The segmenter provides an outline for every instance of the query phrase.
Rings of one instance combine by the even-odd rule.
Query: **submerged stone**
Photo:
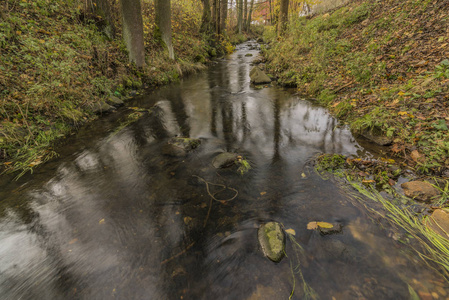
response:
[[[235,163],[238,159],[239,155],[236,153],[225,152],[218,155],[213,159],[212,164],[215,168],[226,168],[231,166],[235,164]]]
[[[198,139],[179,137],[174,137],[169,140],[167,144],[163,146],[162,150],[162,154],[175,157],[181,157],[186,156],[188,152],[198,147],[201,143],[202,142]]]
[[[279,223],[275,222],[269,222],[259,227],[258,232],[258,239],[262,249],[264,255],[274,262],[278,262],[281,261],[285,254],[285,235]]]
[[[430,201],[436,197],[440,195],[440,192],[429,183],[428,182],[420,181],[412,181],[404,183],[401,186],[403,189],[406,196],[414,199],[420,201],[426,201],[424,202]]]
[[[271,81],[271,79],[261,70],[257,67],[252,67],[254,68],[250,71],[250,75],[251,83],[256,84],[263,84],[270,83]]]

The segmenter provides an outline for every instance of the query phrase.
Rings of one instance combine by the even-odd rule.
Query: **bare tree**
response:
[[[242,33],[243,17],[243,0],[236,0],[237,4],[237,25],[237,30],[240,35]]]
[[[143,28],[142,14],[141,9],[141,5],[140,0],[121,0],[122,21],[123,31],[123,37],[129,54],[129,58],[130,62],[134,62],[138,67],[143,67],[145,64],[145,53],[144,49]]]
[[[247,19],[248,4],[248,0],[244,0],[243,7],[243,28],[246,32],[247,29],[246,27]]]
[[[171,7],[170,0],[155,0],[156,20],[156,25],[158,26],[158,30],[164,43],[168,50],[170,59],[174,59],[174,51],[172,43],[171,15]]]

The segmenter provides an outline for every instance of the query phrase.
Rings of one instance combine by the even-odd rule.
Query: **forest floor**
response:
[[[278,79],[278,83],[285,86],[295,86],[301,95],[310,98],[327,107],[343,123],[349,125],[353,133],[362,135],[384,146],[385,161],[399,164],[401,168],[412,170],[421,178],[435,176],[443,179],[441,188],[448,193],[449,160],[449,0],[390,0],[386,1],[355,1],[324,14],[290,20],[290,26],[284,37],[277,37],[274,30],[266,30],[264,37],[269,46],[263,51],[267,72]],[[388,176],[381,176],[384,184],[394,184],[397,177],[387,171]]]
[[[155,24],[154,7],[147,2],[143,2],[144,35],[146,54],[146,67],[139,70],[129,63],[126,48],[122,40],[118,7],[113,7],[115,36],[111,36],[111,29],[100,15],[86,12],[82,1],[70,1],[48,0],[26,1],[6,0],[0,6],[0,173],[17,171],[19,176],[57,155],[53,147],[83,124],[97,117],[96,110],[106,103],[113,104],[127,99],[143,90],[176,81],[183,76],[203,69],[210,60],[226,51],[232,51],[232,44],[246,39],[243,35],[224,38],[217,42],[213,37],[199,33],[201,14],[201,9],[187,4],[172,4],[173,42],[176,59],[170,60],[166,51],[154,34]]]

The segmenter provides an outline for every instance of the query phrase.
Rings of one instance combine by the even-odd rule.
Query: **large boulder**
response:
[[[409,182],[404,183],[400,186],[403,188],[404,194],[408,197],[412,198],[419,201],[425,201],[425,202],[433,200],[436,197],[440,195],[440,191],[433,187],[430,183],[422,181],[411,181]]]
[[[182,157],[186,156],[188,152],[198,147],[201,143],[202,142],[198,139],[189,138],[181,137],[174,137],[169,140],[167,144],[163,146],[162,150],[162,154],[175,157]]]
[[[270,83],[271,81],[271,79],[262,71],[257,67],[253,67],[253,68],[250,72],[250,77],[251,83],[256,84],[263,84]]]
[[[218,155],[213,159],[212,164],[215,168],[219,169],[220,168],[225,168],[233,166],[238,160],[239,156],[240,155],[236,153],[224,152]]]
[[[426,219],[426,224],[428,228],[447,239],[449,239],[449,214],[447,210],[441,209],[436,209],[428,219]]]
[[[258,232],[258,239],[262,249],[264,255],[274,262],[278,262],[281,261],[285,254],[285,235],[279,223],[275,222],[269,222],[259,227]]]

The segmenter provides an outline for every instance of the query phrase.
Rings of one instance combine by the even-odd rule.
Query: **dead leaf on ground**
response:
[[[286,229],[285,232],[287,233],[295,236],[296,234],[295,230],[290,228],[288,229]]]
[[[312,221],[314,222],[309,222],[307,225],[307,229],[310,230],[315,230],[319,228],[332,228],[335,226],[330,223],[326,222],[320,222]]]

